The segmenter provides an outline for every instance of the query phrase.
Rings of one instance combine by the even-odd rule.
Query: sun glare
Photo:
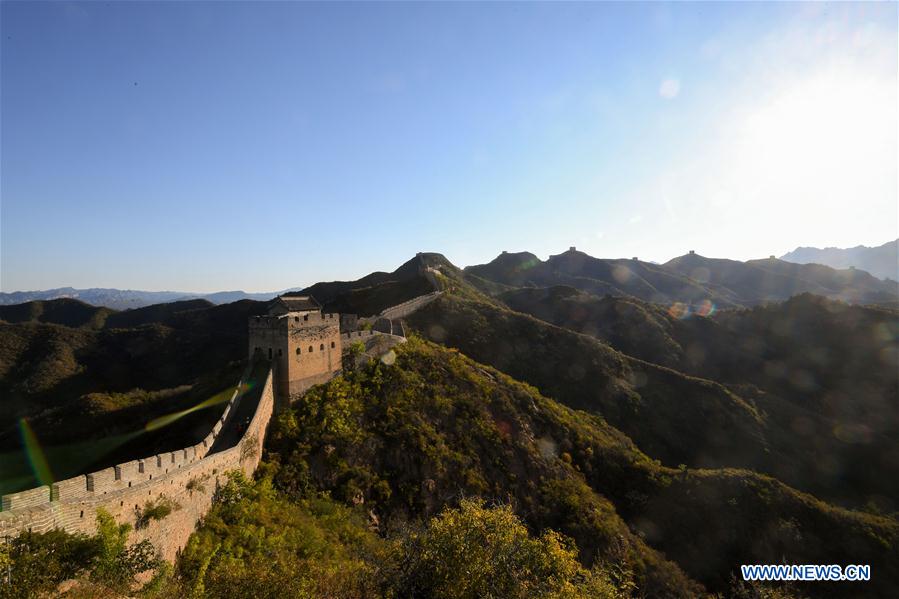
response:
[[[734,254],[752,258],[791,249],[772,240],[789,239],[792,245],[852,245],[864,237],[888,238],[894,234],[895,216],[897,100],[895,80],[843,66],[824,69],[802,79],[782,81],[769,95],[749,100],[723,122],[717,142],[705,147],[700,158],[677,173],[676,183],[664,189],[669,212],[688,206],[693,216],[718,231],[703,238],[711,244],[730,247]],[[743,223],[738,231],[733,230],[733,222]],[[716,247],[702,249],[721,252]]]
[[[870,194],[883,187],[882,177],[889,177],[895,156],[896,98],[893,83],[857,74],[848,69],[832,70],[796,84],[747,115],[736,140],[735,163],[740,164],[746,181],[762,195],[781,195],[784,191],[791,190],[799,207],[815,204],[826,198],[836,201],[850,201],[871,187]]]

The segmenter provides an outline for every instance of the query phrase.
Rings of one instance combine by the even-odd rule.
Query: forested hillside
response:
[[[0,490],[4,493],[36,485],[22,438],[24,421],[40,444],[55,478],[60,479],[136,457],[180,447],[203,438],[227,402],[227,390],[236,385],[245,363],[247,317],[264,309],[264,304],[248,300],[216,307],[202,300],[165,304],[121,312],[90,306],[76,300],[61,299],[0,308],[0,357]],[[146,424],[159,416],[187,412],[171,426],[155,431],[145,431]]]
[[[257,588],[260,596],[395,596],[478,597],[491,588],[502,588],[502,597],[691,597],[714,591],[743,593],[731,578],[739,564],[784,560],[790,563],[870,563],[877,576],[870,584],[871,592],[885,596],[899,581],[896,569],[899,526],[893,519],[831,507],[772,478],[741,469],[669,468],[654,461],[602,418],[565,407],[500,372],[440,346],[414,339],[396,348],[392,359],[377,361],[310,391],[292,410],[282,413],[270,432],[260,482],[252,486],[238,478],[220,491],[218,506],[194,536],[172,573],[157,580],[160,595],[193,593],[235,597]],[[824,596],[855,596],[847,585],[817,583],[787,592]]]
[[[412,338],[375,360],[346,360],[344,374],[311,390],[272,423],[256,481],[236,477],[218,491],[216,504],[173,568],[127,553],[96,553],[105,540],[36,535],[18,539],[11,560],[30,573],[21,589],[51,589],[68,577],[88,596],[113,596],[135,587],[133,576],[142,571],[150,596],[517,597],[693,597],[716,593],[734,597],[857,597],[858,586],[844,584],[748,585],[735,579],[740,563],[870,563],[874,574],[865,594],[886,597],[899,583],[897,371],[899,320],[893,308],[852,304],[807,293],[753,307],[722,310],[712,300],[664,305],[629,295],[598,295],[571,286],[517,287],[522,279],[491,280],[492,269],[462,271],[438,254],[421,254],[393,272],[317,287],[327,306],[349,306],[365,315],[437,288],[443,294],[403,320]],[[265,309],[254,301],[217,306],[191,301],[118,313],[66,301],[4,308],[0,330],[0,371],[8,448],[17,448],[18,418],[27,418],[42,441],[58,439],[60,454],[89,447],[106,457],[191,436],[216,409],[198,411],[156,436],[141,434],[124,444],[113,442],[147,419],[203,403],[228,390],[245,363],[247,317]],[[503,269],[528,269],[531,256],[504,257]],[[28,570],[27,555],[45,555],[53,567]]]

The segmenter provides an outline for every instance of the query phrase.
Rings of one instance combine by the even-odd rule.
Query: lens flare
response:
[[[24,447],[36,479],[40,485],[44,485],[53,483],[54,479],[45,455],[39,443],[35,434],[26,420],[23,418],[18,421]]]
[[[716,311],[716,307],[714,303],[710,300],[706,299],[701,301],[695,310],[696,314],[703,317],[708,317],[713,315]]]
[[[633,275],[631,270],[623,266],[615,266],[612,271],[612,277],[620,284],[627,284]]]
[[[690,306],[684,303],[680,302],[674,302],[668,311],[669,315],[672,317],[680,320],[688,318],[690,316],[691,312]]]
[[[187,409],[158,417],[150,421],[145,425],[144,430],[148,432],[156,430],[168,425],[193,412],[226,402],[229,400],[235,388],[229,388]],[[242,387],[240,390],[241,395],[250,390],[255,385],[251,382]]]

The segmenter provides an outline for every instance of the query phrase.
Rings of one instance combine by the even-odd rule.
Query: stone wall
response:
[[[271,347],[271,366],[267,372],[258,405],[247,429],[233,447],[214,453],[208,453],[236,408],[252,368],[252,361],[220,418],[206,437],[195,445],[119,464],[109,468],[1,497],[0,536],[13,536],[23,531],[45,532],[57,528],[70,532],[96,533],[96,510],[103,508],[118,522],[132,524],[129,542],[151,541],[165,559],[172,560],[185,544],[200,520],[210,508],[214,494],[228,471],[237,470],[251,476],[260,462],[266,430],[275,408],[275,396],[280,393],[277,376],[282,372],[293,373],[284,386],[285,397],[294,398],[313,385],[326,382],[340,371],[342,347],[358,340],[368,342],[378,337],[397,342],[405,341],[402,336],[368,330],[340,334],[338,315],[310,313],[302,321],[288,322],[288,318],[261,316],[250,320],[250,349],[253,356],[257,347],[266,359]],[[418,297],[383,311],[381,317],[395,319],[409,314],[440,295],[436,292]],[[145,521],[140,517],[148,504],[166,498],[178,507],[162,519]]]
[[[249,323],[248,354],[251,358],[258,355],[271,361],[273,365],[275,385],[278,395],[285,398],[299,393],[308,388],[308,380],[324,376],[330,377],[341,369],[340,316],[332,313],[306,312],[275,316],[270,315],[250,317]]]
[[[431,293],[413,298],[410,300],[384,310],[376,317],[368,321],[377,320],[377,318],[397,319],[404,318],[432,301],[441,295],[441,291],[436,291]]]
[[[341,354],[342,350],[339,327],[339,317],[323,319],[313,322],[310,314],[310,322],[300,326],[289,328],[287,338],[287,364],[289,385],[288,394],[295,395],[308,379],[323,376],[331,376],[341,369]],[[332,317],[335,315],[329,314],[324,316]]]
[[[185,543],[211,505],[214,492],[228,471],[239,470],[251,476],[260,462],[265,433],[274,408],[273,372],[269,369],[262,389],[258,405],[250,424],[238,443],[225,451],[207,454],[222,425],[222,419],[216,425],[216,429],[199,444],[118,465],[114,467],[23,492],[3,496],[0,517],[0,535],[15,535],[24,530],[42,532],[57,528],[71,532],[96,533],[96,511],[102,507],[119,522],[132,524],[129,542],[150,540],[165,559],[172,560]],[[179,506],[164,518],[143,523],[140,517],[147,504],[165,497]],[[239,387],[226,408],[230,413],[239,399]]]
[[[340,313],[340,332],[342,333],[359,330],[359,318],[357,314]]]
[[[373,330],[362,330],[345,333],[340,335],[341,342],[344,347],[348,347],[349,345],[358,341],[365,341],[374,336],[395,336],[395,335],[371,329]]]

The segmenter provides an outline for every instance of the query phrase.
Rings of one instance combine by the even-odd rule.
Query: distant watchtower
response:
[[[341,367],[341,344],[339,326],[339,314],[322,314],[322,307],[310,296],[285,294],[274,299],[268,304],[267,315],[249,317],[249,357],[263,357],[273,363],[275,390],[282,400],[299,394],[312,386],[329,380]]]

